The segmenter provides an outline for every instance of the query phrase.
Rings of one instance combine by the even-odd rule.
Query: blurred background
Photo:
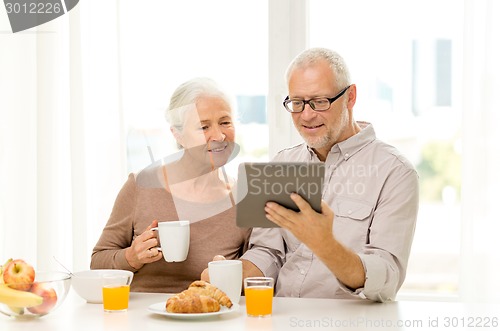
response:
[[[53,255],[76,271],[89,266],[91,252],[107,220],[117,194],[130,172],[137,172],[151,163],[150,149],[155,160],[177,151],[163,113],[176,86],[195,76],[210,76],[234,95],[237,106],[237,140],[241,147],[240,155],[226,167],[233,176],[240,161],[268,161],[278,150],[301,141],[281,103],[287,94],[284,73],[289,61],[303,49],[315,46],[336,49],[346,60],[359,93],[354,112],[356,119],[372,122],[379,138],[399,148],[416,165],[421,181],[421,205],[408,273],[399,297],[444,300],[495,300],[499,291],[494,279],[499,270],[500,261],[494,251],[496,235],[500,228],[494,208],[498,193],[500,153],[498,123],[500,103],[495,93],[500,91],[500,21],[500,3],[493,0],[351,0],[239,0],[185,1],[139,0],[117,1],[82,1],[69,14],[32,29],[12,35],[5,10],[0,11],[0,258],[20,257],[33,261],[40,268],[55,268]]]

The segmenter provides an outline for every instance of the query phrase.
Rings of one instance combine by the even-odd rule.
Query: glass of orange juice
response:
[[[264,317],[272,315],[272,306],[274,291],[274,279],[270,277],[249,277],[244,279],[244,289],[246,300],[246,306],[247,316],[256,317]]]
[[[103,285],[102,290],[104,312],[118,312],[127,311],[128,307],[129,300],[130,286],[131,279],[127,276],[118,276],[115,275],[111,276],[103,276]]]

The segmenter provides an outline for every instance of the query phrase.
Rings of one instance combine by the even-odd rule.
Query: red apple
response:
[[[49,285],[45,283],[34,283],[29,291],[40,296],[43,298],[42,304],[33,307],[27,308],[31,313],[38,314],[47,314],[55,305],[57,301],[57,295],[55,290]]]
[[[3,278],[4,282],[14,289],[28,291],[31,287],[35,277],[35,271],[33,267],[21,259],[17,259],[10,262],[4,267],[3,274]]]

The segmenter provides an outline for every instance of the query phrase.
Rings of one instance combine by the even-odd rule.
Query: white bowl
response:
[[[102,303],[102,291],[103,281],[104,277],[124,275],[125,276],[130,276],[132,281],[133,276],[133,272],[125,270],[111,269],[95,269],[93,270],[87,270],[73,273],[72,282],[71,284],[73,289],[77,292],[78,295],[84,299],[89,303]]]

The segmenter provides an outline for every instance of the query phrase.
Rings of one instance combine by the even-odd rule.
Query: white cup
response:
[[[158,231],[159,242],[165,261],[170,262],[180,262],[186,260],[188,254],[190,241],[190,222],[185,220],[181,221],[174,221],[160,222],[157,228],[152,228],[152,230]]]
[[[230,299],[232,303],[239,303],[242,289],[242,261],[238,260],[221,260],[219,261],[212,261],[208,263],[210,283],[226,293]]]

